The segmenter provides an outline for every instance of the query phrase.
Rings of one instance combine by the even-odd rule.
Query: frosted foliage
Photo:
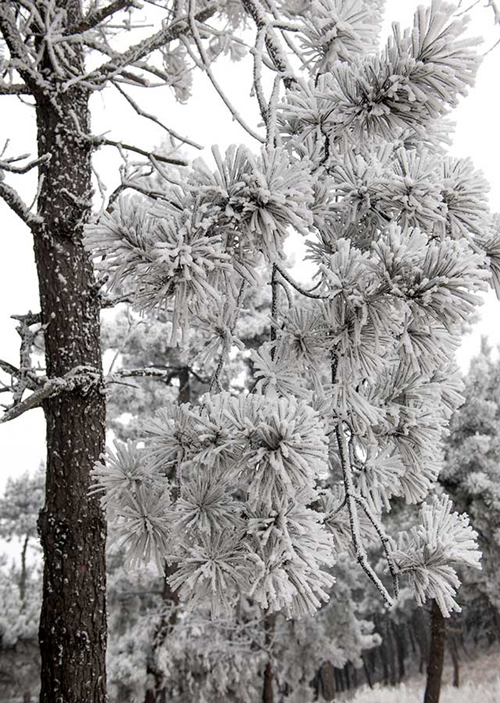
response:
[[[169,341],[189,357],[193,343],[211,378],[209,392],[197,403],[166,407],[144,421],[143,444],[120,448],[95,470],[96,482],[133,564],[144,558],[176,564],[169,582],[190,609],[209,608],[217,617],[233,607],[243,593],[266,610],[304,617],[320,609],[335,587],[333,565],[345,553],[358,562],[388,605],[397,596],[399,576],[404,576],[418,602],[435,597],[445,615],[457,608],[458,565],[479,565],[473,532],[447,499],[428,499],[442,467],[442,439],[454,410],[460,405],[462,385],[452,360],[463,324],[470,320],[490,282],[498,289],[500,252],[498,220],[487,210],[484,180],[469,160],[451,159],[442,148],[447,125],[442,119],[473,83],[479,62],[474,41],[464,38],[465,18],[444,1],[417,10],[411,29],[395,27],[383,51],[376,48],[371,27],[377,25],[381,3],[352,0],[319,0],[265,5],[248,0],[242,3],[258,27],[254,53],[254,89],[266,133],[259,154],[244,146],[232,146],[223,154],[214,146],[212,164],[197,159],[174,176],[155,161],[155,187],[151,195],[121,196],[115,207],[87,229],[86,240],[109,284],[131,290],[138,312],[159,311],[168,322]],[[287,269],[284,244],[291,231],[303,235],[315,275],[307,287],[296,282]],[[385,534],[384,517],[395,497],[420,506],[420,522],[393,541]],[[225,384],[223,373],[236,351],[252,370],[248,392]],[[371,565],[366,547],[376,541],[383,545],[393,593]],[[262,73],[275,66],[273,94],[267,98]],[[266,289],[272,314],[262,323],[262,305],[255,303]],[[243,339],[247,323],[260,334]],[[199,330],[204,342],[198,347],[192,329]]]

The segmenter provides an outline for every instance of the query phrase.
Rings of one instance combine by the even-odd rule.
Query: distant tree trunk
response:
[[[274,703],[273,679],[274,679],[272,667],[271,649],[274,636],[275,618],[274,614],[267,614],[264,619],[265,635],[265,644],[268,651],[268,658],[265,666],[263,680],[263,684],[262,703]]]
[[[424,698],[424,703],[439,703],[446,639],[446,623],[436,600],[433,599],[431,613],[431,640],[428,665],[427,670],[427,680]]]
[[[458,650],[457,641],[456,635],[455,634],[448,638],[449,649],[452,660],[453,670],[453,686],[458,688],[460,684],[460,667]]]
[[[178,375],[179,383],[179,388],[178,403],[180,404],[189,403],[191,397],[190,376],[189,367],[183,367],[180,371]]]
[[[361,654],[362,658],[363,668],[366,679],[367,682],[371,690],[373,687],[369,666],[367,663],[365,654],[363,653]]]
[[[320,693],[325,701],[333,701],[335,698],[335,671],[332,662],[324,662],[321,667],[320,672]]]
[[[400,627],[391,621],[391,628],[396,648],[396,652],[398,665],[398,682],[401,682],[405,677],[406,640],[405,641],[404,631],[402,632]]]
[[[24,604],[26,593],[27,567],[26,560],[28,543],[29,543],[30,536],[28,533],[25,537],[21,553],[21,571],[20,575],[19,584],[20,599],[22,604]]]
[[[422,673],[426,664],[429,660],[429,645],[428,628],[426,620],[426,614],[423,608],[417,608],[414,612],[412,619],[412,625],[414,634],[420,651],[419,672]]]
[[[105,523],[98,498],[89,498],[90,473],[105,448],[105,400],[101,380],[100,303],[90,260],[82,241],[84,226],[92,214],[91,145],[77,133],[76,121],[82,133],[90,132],[89,91],[79,82],[65,91],[60,90],[60,79],[44,44],[40,41],[40,65],[45,81],[35,93],[38,157],[49,155],[51,160],[39,166],[39,192],[37,213],[42,223],[34,238],[34,250],[39,282],[42,323],[47,331],[45,335],[46,374],[49,378],[62,377],[84,366],[91,370],[95,381],[86,388],[79,386],[48,398],[43,403],[46,422],[47,464],[45,504],[38,523],[44,557],[43,595],[39,634],[41,658],[41,703],[105,703],[107,698],[105,665],[106,621]],[[82,18],[81,0],[55,0],[54,4],[65,24],[60,31]],[[71,55],[76,74],[84,73],[81,44],[74,44]],[[37,2],[37,11],[43,16],[51,5]]]

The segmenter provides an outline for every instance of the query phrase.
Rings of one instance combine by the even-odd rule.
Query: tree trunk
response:
[[[431,640],[428,665],[427,670],[427,680],[424,698],[424,703],[439,703],[446,639],[446,625],[445,620],[439,608],[437,601],[433,600],[431,614]]]
[[[77,134],[75,120],[83,133],[90,132],[88,92],[77,84],[65,92],[59,90],[59,80],[47,52],[40,58],[47,86],[36,93],[38,156],[50,154],[50,161],[40,166],[38,212],[43,222],[33,242],[39,281],[42,323],[46,326],[45,345],[47,377],[61,377],[78,367],[90,367],[97,381],[87,388],[79,387],[44,400],[47,446],[47,471],[45,504],[39,518],[39,529],[44,555],[43,597],[39,634],[41,658],[41,703],[104,703],[106,699],[105,655],[106,625],[105,523],[98,498],[88,498],[90,472],[104,450],[105,430],[105,402],[101,379],[99,299],[90,261],[82,242],[83,229],[91,214],[91,149],[89,143]],[[81,0],[56,0],[67,27],[81,17]],[[79,45],[74,44],[72,60],[77,71],[83,71],[83,58]]]

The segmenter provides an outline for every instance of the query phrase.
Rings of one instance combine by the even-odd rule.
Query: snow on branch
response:
[[[60,378],[51,378],[44,385],[33,392],[30,396],[9,408],[0,419],[0,423],[4,423],[12,420],[20,416],[29,410],[38,407],[48,398],[64,392],[72,391],[78,388],[82,390],[83,393],[87,393],[91,387],[96,386],[101,382],[102,378],[98,370],[92,367],[80,366],[73,369]]]
[[[16,215],[34,232],[36,232],[42,223],[42,219],[38,216],[31,213],[29,208],[21,198],[15,189],[3,181],[1,171],[0,172],[0,196]]]

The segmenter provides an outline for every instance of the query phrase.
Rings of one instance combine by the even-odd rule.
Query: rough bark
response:
[[[431,613],[431,640],[428,665],[427,670],[427,677],[426,688],[424,698],[424,703],[439,703],[446,639],[446,622],[440,610],[437,602],[433,599]]]
[[[47,447],[46,502],[39,518],[39,529],[44,555],[43,599],[39,633],[41,656],[41,703],[104,703],[106,699],[105,657],[106,637],[105,590],[105,524],[98,500],[88,496],[90,472],[104,449],[105,399],[99,381],[86,389],[78,388],[44,400]],[[79,366],[92,367],[98,379],[101,373],[99,302],[90,260],[82,244],[83,227],[91,215],[91,157],[89,144],[77,135],[75,118],[82,132],[89,132],[88,92],[77,86],[62,93],[49,54],[44,54],[42,61],[46,82],[51,87],[36,92],[38,156],[50,154],[51,158],[39,171],[38,214],[43,222],[33,242],[39,282],[42,324],[46,325],[45,344],[47,377],[60,377]],[[80,0],[57,0],[55,4],[66,10],[66,23],[73,23],[82,16]],[[74,68],[80,72],[83,67],[83,55],[75,47]]]

